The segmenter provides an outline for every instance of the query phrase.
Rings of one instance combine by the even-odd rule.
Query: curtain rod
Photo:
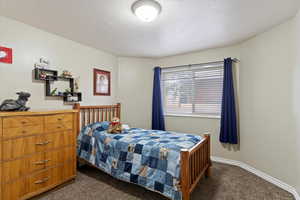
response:
[[[186,67],[198,65],[204,65],[215,64],[224,63],[224,61],[216,61],[212,62],[202,63],[196,64],[192,64],[182,65],[167,67],[163,67],[163,69],[175,68],[180,67]],[[236,63],[240,62],[240,60],[236,58],[233,58],[232,61]]]

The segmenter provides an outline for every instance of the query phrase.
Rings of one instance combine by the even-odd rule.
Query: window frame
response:
[[[164,115],[166,117],[182,117],[201,118],[215,119],[219,119],[221,118],[221,114],[222,98],[221,96],[220,103],[220,112],[215,114],[211,114],[199,113],[195,112],[195,93],[193,92],[191,93],[193,94],[192,99],[192,113],[167,113],[166,109],[166,105],[167,101],[165,101],[165,94],[164,89],[165,91],[165,84],[164,86],[165,79],[164,81],[162,77],[161,81],[161,85],[162,91],[161,90],[162,96],[163,105]],[[193,83],[195,83],[196,75],[195,77],[195,72],[199,71],[204,68],[218,68],[222,70],[224,69],[224,63],[217,63],[219,64],[206,65],[202,66],[200,65],[195,69],[191,69],[191,67],[190,67],[186,69],[180,69],[181,68],[187,68],[185,67],[175,67],[179,69],[174,71],[174,72],[179,71],[192,71],[193,77]],[[222,73],[223,77],[222,78],[222,85],[221,90],[223,90],[223,85],[224,73]],[[163,78],[163,73],[169,73],[167,72],[163,72],[164,70],[164,68],[162,68],[162,76]],[[193,88],[192,87],[193,91],[195,89],[195,84],[192,84]]]

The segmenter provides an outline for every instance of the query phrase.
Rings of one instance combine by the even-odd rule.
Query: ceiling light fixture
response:
[[[132,10],[135,15],[143,21],[147,22],[151,22],[152,21],[158,16],[161,11],[161,6],[157,1],[153,0],[137,0],[132,6]]]

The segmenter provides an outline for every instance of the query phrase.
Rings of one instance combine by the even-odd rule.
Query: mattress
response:
[[[157,130],[148,130],[137,128],[125,129],[121,134],[111,134],[106,131],[110,122],[98,122],[87,126],[83,128],[78,137],[78,148],[77,150],[78,156],[98,168],[118,179],[139,185],[148,189],[159,193],[171,199],[176,200],[182,199],[180,188],[180,153],[181,149],[190,149],[203,139],[201,136]]]

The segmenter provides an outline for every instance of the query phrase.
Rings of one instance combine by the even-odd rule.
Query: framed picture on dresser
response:
[[[94,95],[97,96],[110,96],[111,94],[111,76],[109,71],[102,70],[94,68],[94,72],[93,70],[94,76]]]

